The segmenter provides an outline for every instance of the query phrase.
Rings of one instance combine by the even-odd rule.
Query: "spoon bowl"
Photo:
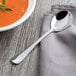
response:
[[[56,32],[58,32],[59,30],[59,32],[64,30],[68,28],[72,23],[73,19],[73,17],[71,13],[72,12],[66,11],[62,11],[57,14],[57,15],[52,18],[51,25],[51,29],[52,29]]]

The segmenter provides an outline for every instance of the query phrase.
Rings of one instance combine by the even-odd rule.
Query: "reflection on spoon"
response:
[[[19,55],[15,57],[15,58],[11,60],[13,62],[11,63],[17,64],[21,63],[33,49],[46,37],[51,33],[58,32],[60,32],[68,28],[72,23],[73,16],[72,16],[71,12],[67,11],[62,11],[58,12],[55,16],[53,16],[51,23],[51,28],[46,34],[41,37],[33,44],[23,52]]]

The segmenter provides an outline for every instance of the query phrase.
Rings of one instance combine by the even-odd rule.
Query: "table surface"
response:
[[[10,61],[13,56],[15,56],[26,49],[27,48],[34,42],[39,38],[41,26],[44,14],[49,12],[51,9],[51,4],[68,4],[70,0],[37,0],[36,8],[35,9],[33,13],[28,20],[23,23],[19,26],[11,30],[4,32],[0,33],[0,76],[38,76],[39,74],[39,52],[40,54],[39,50],[39,46],[36,47],[32,52],[21,64],[17,65],[10,64],[12,63]]]

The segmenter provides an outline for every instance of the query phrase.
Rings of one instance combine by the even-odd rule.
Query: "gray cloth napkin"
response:
[[[41,46],[40,57],[40,76],[76,76],[76,7],[63,5],[54,5],[56,6],[52,6],[51,12],[48,14],[44,16],[44,19],[42,29],[42,35],[45,34],[49,29],[50,31],[50,24],[52,16],[58,12],[65,9],[69,10],[73,15],[74,19],[73,20],[73,24],[75,25],[70,25],[72,26],[64,31],[57,33],[53,33],[51,34],[41,42]]]

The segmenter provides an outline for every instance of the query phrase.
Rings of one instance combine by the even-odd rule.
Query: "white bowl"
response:
[[[14,28],[19,25],[26,20],[27,20],[34,10],[35,9],[36,1],[37,0],[29,0],[29,3],[27,11],[24,15],[25,16],[22,16],[19,20],[12,24],[7,26],[3,27],[0,28],[0,32],[8,30]]]

